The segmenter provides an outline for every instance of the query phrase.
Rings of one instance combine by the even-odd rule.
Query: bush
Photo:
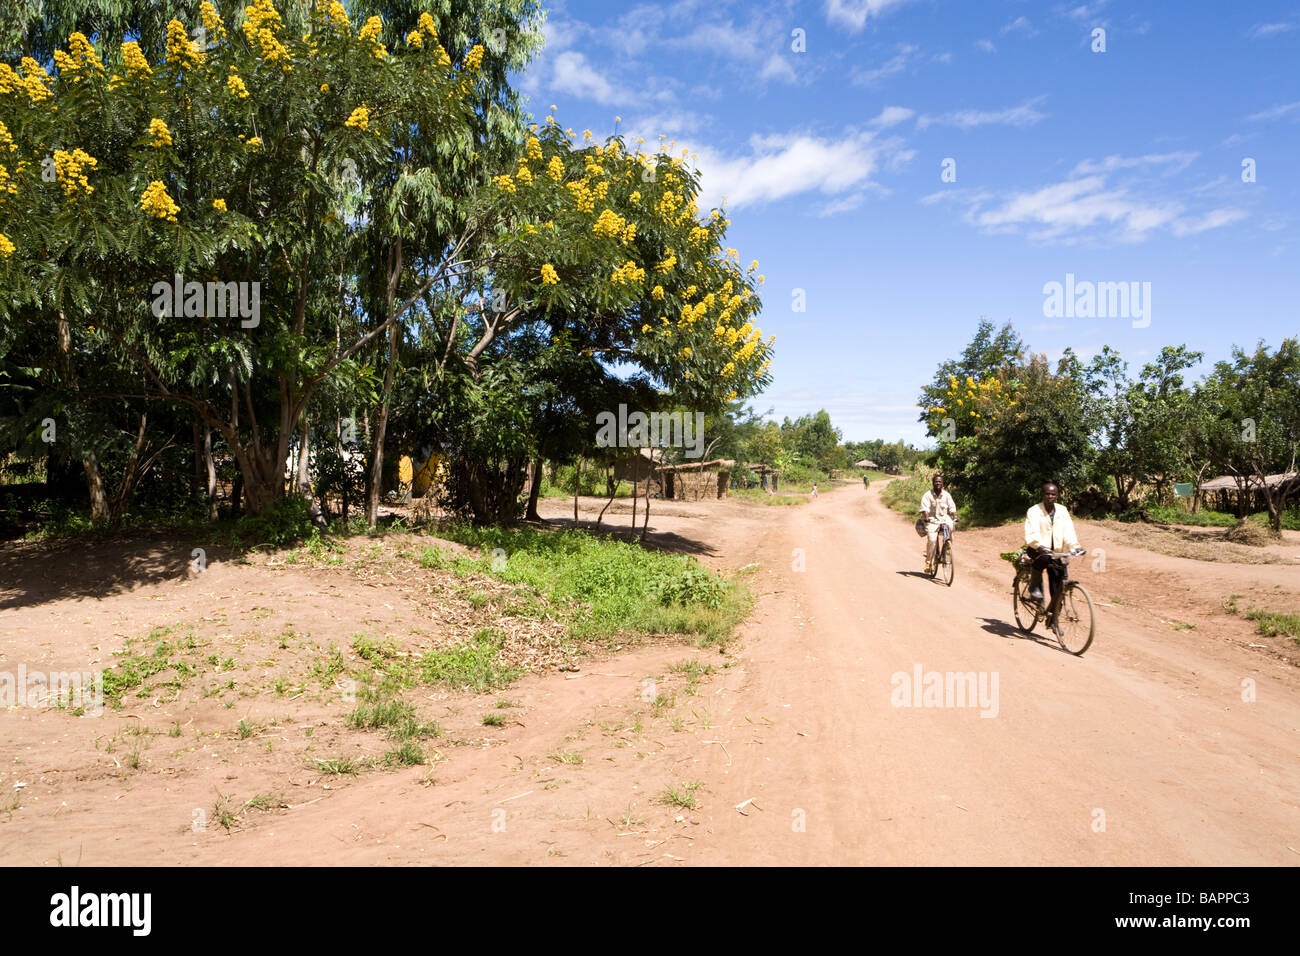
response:
[[[253,542],[253,546],[266,545],[282,547],[295,543],[312,534],[313,528],[310,512],[311,503],[305,498],[295,494],[289,496],[259,516],[243,516],[236,524],[236,535]]]

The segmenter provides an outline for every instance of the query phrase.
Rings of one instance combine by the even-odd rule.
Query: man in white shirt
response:
[[[932,489],[923,495],[919,511],[925,521],[927,540],[925,556],[926,565],[925,574],[931,573],[935,556],[939,524],[947,524],[950,530],[956,525],[957,509],[953,498],[944,488],[944,480],[941,474],[935,473],[932,479]]]
[[[1060,552],[1077,548],[1079,543],[1070,517],[1064,506],[1058,503],[1059,489],[1055,483],[1048,481],[1042,485],[1042,502],[1028,509],[1024,528],[1026,549],[1034,554],[1033,573],[1029,595],[1037,601],[1043,601],[1042,580],[1043,569],[1048,570],[1050,588],[1053,600],[1059,591],[1062,577],[1062,567],[1046,553],[1050,551]]]

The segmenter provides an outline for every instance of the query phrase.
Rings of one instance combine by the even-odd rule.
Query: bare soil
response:
[[[161,535],[58,546],[6,543],[0,551],[0,670],[80,670],[115,665],[115,652],[148,653],[161,639],[193,666],[193,676],[93,716],[19,706],[0,713],[0,863],[23,865],[422,864],[1300,864],[1300,648],[1287,637],[1263,637],[1224,605],[1300,613],[1300,536],[1290,532],[1267,564],[1196,560],[1137,547],[1129,529],[1075,522],[1089,554],[1070,569],[1098,602],[1098,638],[1082,659],[1015,627],[1009,600],[1011,568],[997,556],[1019,545],[1016,525],[956,533],[957,578],[950,589],[920,575],[922,543],[907,520],[881,505],[880,485],[841,484],[802,506],[773,508],[746,502],[652,503],[648,544],[691,553],[718,570],[748,567],[758,604],[727,654],[660,639],[607,648],[572,645],[559,627],[518,634],[512,646],[529,675],[489,695],[422,687],[408,699],[445,734],[425,744],[425,765],[327,774],[316,761],[382,756],[390,745],[381,732],[346,727],[352,705],[332,661],[358,663],[351,640],[362,633],[412,654],[454,643],[502,617],[506,596],[419,565],[423,535],[352,539],[342,564],[286,564],[284,553],[237,558],[210,551],[205,572],[190,571],[192,541]],[[920,666],[926,672],[974,672],[998,678],[996,716],[972,707],[896,707],[895,680]],[[572,522],[572,502],[546,500],[541,513],[558,526]],[[630,502],[615,501],[603,524],[628,533]],[[604,499],[582,499],[582,521],[593,522]],[[483,725],[484,714],[505,715],[504,726]]]

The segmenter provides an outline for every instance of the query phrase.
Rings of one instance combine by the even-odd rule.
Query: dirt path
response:
[[[60,712],[0,715],[6,760],[3,793],[18,776],[27,783],[23,809],[0,821],[0,860],[11,864],[183,864],[484,863],[674,865],[703,864],[1300,864],[1300,678],[1282,638],[1254,648],[1241,619],[1209,612],[1229,590],[1285,596],[1297,577],[1295,565],[1206,565],[1123,547],[1080,524],[1086,546],[1107,545],[1107,569],[1098,573],[1082,560],[1072,569],[1102,606],[1096,643],[1081,660],[1014,630],[1008,598],[1009,568],[995,556],[1015,546],[1015,527],[957,534],[958,577],[950,590],[918,575],[921,543],[907,523],[882,507],[878,489],[844,485],[803,506],[765,508],[731,502],[712,509],[672,506],[651,515],[651,535],[688,543],[710,565],[734,568],[757,562],[758,605],[731,656],[660,644],[585,663],[580,674],[538,674],[495,696],[429,695],[429,713],[449,728],[431,766],[328,778],[269,752],[308,724],[338,726],[346,709],[316,705],[294,723],[275,721],[249,741],[213,734],[176,765],[123,776],[102,756],[96,768],[76,768],[71,749],[82,723]],[[897,684],[917,672],[974,673],[988,694],[977,706],[896,706]],[[274,788],[290,809],[247,814],[234,829],[192,827],[193,808],[212,807],[214,791],[250,796]],[[79,620],[87,610],[61,603],[0,613],[0,634],[27,633],[39,612]],[[502,696],[515,705],[504,728],[481,727],[480,717]],[[694,792],[695,808],[664,804],[669,787]],[[693,682],[679,669],[687,661],[713,671]],[[1161,600],[1198,629],[1175,629]],[[225,588],[238,591],[240,569],[231,567]],[[1244,680],[1253,681],[1256,700],[1243,702]],[[158,600],[143,587],[136,601]]]

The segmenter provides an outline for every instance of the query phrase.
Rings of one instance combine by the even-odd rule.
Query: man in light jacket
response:
[[[957,509],[953,498],[944,488],[944,480],[941,474],[935,473],[932,479],[932,489],[924,493],[919,510],[926,523],[927,546],[925,556],[926,565],[925,574],[931,573],[935,556],[938,531],[940,524],[946,523],[950,530],[956,525]]]
[[[1078,547],[1078,540],[1070,517],[1064,506],[1058,503],[1059,489],[1055,483],[1048,481],[1042,485],[1042,502],[1031,507],[1027,513],[1024,529],[1026,547],[1034,556],[1030,596],[1039,602],[1043,601],[1042,580],[1043,569],[1048,569],[1050,588],[1053,600],[1061,588],[1062,568],[1045,552],[1073,550]]]

